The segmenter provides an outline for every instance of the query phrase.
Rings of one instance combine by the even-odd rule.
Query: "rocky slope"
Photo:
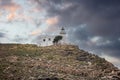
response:
[[[120,80],[120,72],[118,68],[114,67],[114,65],[108,62],[104,59],[97,56],[98,55],[91,54],[83,50],[80,50],[77,46],[71,45],[67,45],[43,47],[38,47],[35,45],[9,44],[0,44],[0,80]]]

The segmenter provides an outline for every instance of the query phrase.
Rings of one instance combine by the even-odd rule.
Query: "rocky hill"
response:
[[[104,59],[97,56],[98,55],[91,54],[83,50],[80,50],[77,46],[71,45],[63,45],[44,47],[39,47],[35,45],[31,45],[13,44],[0,44],[0,80],[120,80],[120,70],[117,68],[112,64]]]

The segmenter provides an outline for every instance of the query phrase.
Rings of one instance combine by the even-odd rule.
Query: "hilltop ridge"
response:
[[[107,61],[103,58],[101,58],[94,54],[91,54],[85,51],[78,48],[78,46],[72,45],[59,45],[55,46],[39,47],[35,45],[19,44],[0,44],[0,80],[120,80],[120,70],[111,63]]]

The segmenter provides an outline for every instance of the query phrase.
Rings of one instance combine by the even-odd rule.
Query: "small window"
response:
[[[51,41],[51,38],[47,39],[50,41]]]
[[[43,39],[44,42],[47,40]]]

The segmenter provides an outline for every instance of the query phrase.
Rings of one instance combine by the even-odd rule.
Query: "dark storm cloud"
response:
[[[16,4],[16,3],[12,1],[14,0],[0,0],[0,8],[12,6],[15,6]]]
[[[119,52],[120,54],[120,41],[118,41],[118,38],[120,38],[120,4],[120,0],[46,0],[42,1],[36,0],[36,2],[39,1],[38,7],[44,7],[47,13],[47,17],[59,16],[59,23],[56,25],[61,26],[66,26],[67,30],[68,28],[69,37],[71,40],[73,42],[77,42],[81,45],[79,46],[84,46],[84,47],[93,49],[102,51],[101,50],[106,52],[106,54],[108,54],[120,57]],[[101,44],[108,40],[110,41],[110,43],[102,45],[97,46],[99,45],[94,44],[89,40],[94,37],[97,36],[104,38],[103,39],[105,40],[100,41]],[[86,27],[82,28],[80,26],[84,25],[82,24],[86,24]],[[70,38],[71,37],[75,37],[74,38]],[[40,4],[42,5],[39,5]]]
[[[112,42],[111,43],[107,45],[98,46],[96,47],[95,45],[96,49],[98,49],[100,51],[104,51],[104,53],[109,55],[112,56],[119,58],[120,58],[120,41],[118,40],[112,40]]]
[[[2,6],[11,5],[12,4],[12,0],[0,0],[0,5]]]
[[[85,0],[72,0],[56,1],[52,0],[49,4],[47,2],[48,6],[47,8],[48,12],[48,16],[54,16],[56,15],[60,17],[59,19],[60,19],[59,25],[63,25],[75,27],[82,24],[87,24],[88,26],[87,30],[88,29],[90,33],[92,33],[96,35],[105,36],[107,37],[116,35],[117,38],[119,35],[120,29],[119,31],[120,19],[120,4],[119,6],[120,1],[118,0],[115,1],[111,0],[105,0],[107,1],[101,0],[89,0],[91,1]],[[64,6],[68,5],[69,5],[68,7],[64,7]],[[55,6],[61,6],[57,8]],[[61,8],[62,6],[63,8],[63,9]]]
[[[0,38],[1,38],[5,37],[5,33],[1,32],[0,33]]]

